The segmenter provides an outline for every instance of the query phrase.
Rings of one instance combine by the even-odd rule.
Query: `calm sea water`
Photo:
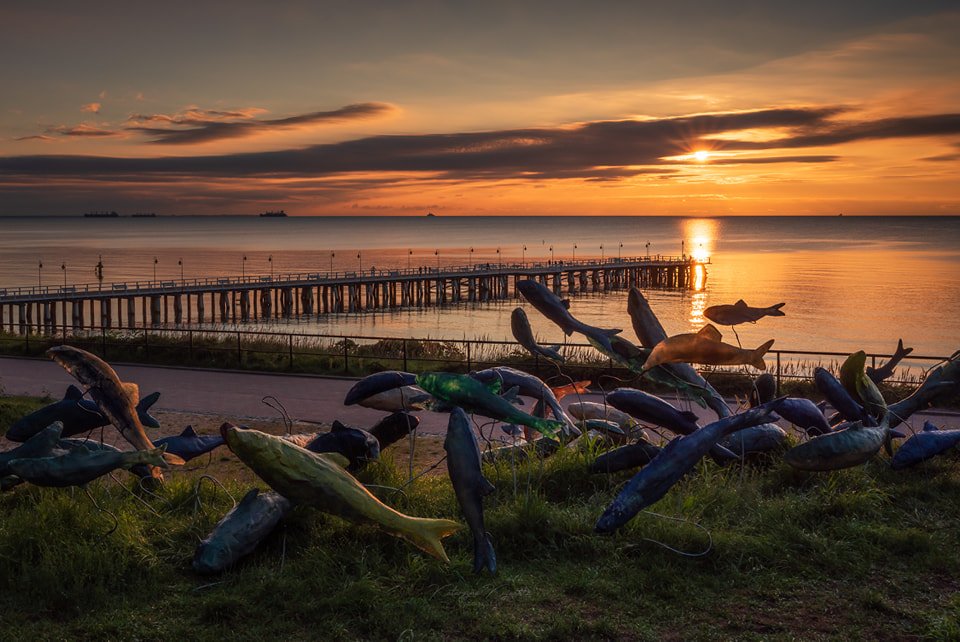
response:
[[[357,269],[444,265],[544,259],[576,257],[655,254],[678,255],[682,252],[711,258],[706,288],[699,292],[650,291],[648,296],[670,334],[700,329],[704,307],[744,299],[753,306],[785,302],[787,316],[741,327],[740,337],[746,347],[774,337],[784,349],[892,351],[901,336],[921,354],[946,355],[960,347],[960,331],[953,316],[960,307],[960,218],[784,217],[706,218],[584,217],[445,218],[337,218],[177,217],[101,219],[67,218],[0,218],[0,287],[94,282],[94,266],[102,255],[106,282],[151,279],[175,279],[191,277]],[[329,316],[288,322],[300,331],[421,337],[510,339],[509,314],[516,302],[439,309]],[[586,322],[623,329],[632,338],[624,293],[576,297],[571,310]],[[542,341],[561,342],[562,333],[533,312],[529,316]]]

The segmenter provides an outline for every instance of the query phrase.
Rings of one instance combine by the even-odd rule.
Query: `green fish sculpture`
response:
[[[165,446],[147,450],[126,451],[90,450],[81,446],[62,456],[21,459],[15,459],[8,464],[12,474],[34,485],[52,487],[81,486],[119,468],[129,469],[137,465],[146,465],[164,468],[168,466],[163,456]]]
[[[350,461],[337,453],[314,453],[276,436],[224,423],[219,429],[228,446],[240,459],[277,492],[293,502],[305,504],[356,523],[376,525],[390,534],[404,539],[431,555],[445,562],[449,561],[441,543],[441,539],[460,530],[463,526],[451,520],[418,518],[405,515],[382,503],[345,470]]]
[[[867,374],[865,370],[866,358],[866,353],[861,350],[847,357],[840,370],[840,380],[845,389],[856,400],[861,401],[868,412],[879,420],[883,419],[887,411],[887,406],[876,384]]]
[[[543,434],[552,437],[564,428],[563,422],[533,416],[520,410],[507,399],[492,392],[482,383],[469,376],[450,373],[427,372],[417,376],[416,384],[441,401],[451,406],[458,406],[469,412],[510,424],[521,424],[538,431]]]
[[[846,428],[818,436],[787,451],[784,456],[785,461],[794,468],[807,471],[829,471],[852,467],[865,463],[878,453],[881,447],[885,447],[888,453],[892,455],[891,439],[895,437],[900,438],[905,437],[901,433],[890,429],[887,420],[881,426],[867,427],[860,421],[850,423]]]

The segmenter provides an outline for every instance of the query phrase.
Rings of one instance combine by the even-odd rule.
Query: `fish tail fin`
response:
[[[165,445],[148,450],[135,451],[135,454],[130,459],[126,467],[130,468],[138,464],[142,464],[155,467],[166,467],[165,454]]]
[[[610,337],[618,335],[624,330],[620,329],[601,329],[602,334]]]
[[[764,356],[773,344],[775,340],[771,339],[753,350],[751,356],[750,365],[751,365],[760,370],[766,370],[766,365],[763,359]]]
[[[485,568],[491,575],[496,573],[496,567],[497,565],[495,551],[493,547],[491,538],[489,533],[484,533],[474,539],[474,558],[473,569],[475,573],[480,574]]]
[[[537,423],[539,424],[535,427],[539,432],[548,437],[556,437],[557,433],[565,429],[565,424],[561,421],[545,419]]]
[[[462,529],[462,525],[454,521],[445,519],[419,518],[410,517],[401,534],[403,538],[430,555],[445,562],[450,562],[441,543],[441,539]]]
[[[766,309],[766,314],[769,316],[785,316],[785,313],[780,309],[786,304],[784,302],[771,306]]]

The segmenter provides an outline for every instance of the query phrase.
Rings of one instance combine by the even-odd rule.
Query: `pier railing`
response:
[[[41,357],[48,347],[66,342],[88,350],[110,361],[159,365],[351,376],[361,376],[383,370],[427,371],[438,370],[463,372],[496,365],[521,368],[554,382],[569,379],[605,380],[615,388],[618,380],[633,380],[637,376],[596,351],[588,343],[564,343],[560,349],[566,360],[562,367],[529,354],[515,342],[481,339],[445,339],[279,332],[267,330],[211,328],[106,328],[102,327],[53,336],[0,334],[0,355]],[[848,353],[824,351],[775,349],[766,354],[767,367],[779,382],[810,380],[814,367],[821,366],[836,372]],[[910,386],[918,383],[925,371],[950,357],[911,354],[901,365],[891,383]],[[700,370],[710,380],[753,378],[758,372],[751,368],[707,367]],[[878,367],[892,355],[868,352],[868,364]]]
[[[157,292],[174,292],[181,290],[217,289],[231,287],[279,286],[309,284],[340,283],[356,280],[438,277],[446,278],[468,275],[478,276],[530,272],[551,272],[595,266],[599,268],[644,265],[672,265],[694,261],[688,256],[649,255],[637,257],[614,257],[567,260],[508,262],[479,262],[469,265],[439,266],[422,265],[418,267],[378,269],[373,266],[364,270],[298,272],[266,275],[262,274],[238,275],[195,278],[168,278],[105,283],[101,282],[58,285],[44,285],[0,288],[0,302],[27,297],[97,294],[122,296],[128,294],[145,294]],[[709,259],[695,261],[709,264]]]

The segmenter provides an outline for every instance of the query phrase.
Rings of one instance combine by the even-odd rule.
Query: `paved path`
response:
[[[159,390],[162,395],[154,408],[165,410],[208,413],[228,418],[261,417],[275,418],[277,414],[260,401],[266,395],[273,395],[283,403],[293,419],[329,424],[334,419],[360,427],[369,427],[384,416],[383,412],[355,406],[343,406],[344,395],[356,380],[343,378],[176,368],[154,366],[113,364],[122,380],[137,383],[143,395]],[[67,386],[77,382],[64,370],[52,361],[32,359],[0,358],[0,385],[4,394],[61,397]],[[446,428],[447,414],[421,412],[421,433],[443,434]],[[960,413],[940,414],[933,418],[934,423],[950,428],[960,428]],[[910,422],[919,430],[926,415],[918,415]],[[582,396],[583,400],[600,401],[601,397],[597,392]],[[693,410],[703,417],[709,417],[708,413],[694,406]],[[563,405],[576,401],[577,397],[567,397]]]

